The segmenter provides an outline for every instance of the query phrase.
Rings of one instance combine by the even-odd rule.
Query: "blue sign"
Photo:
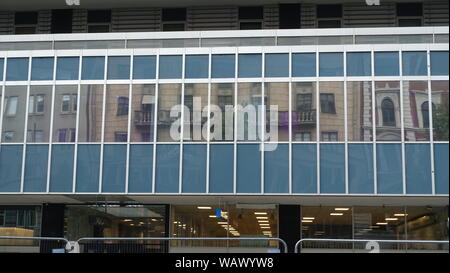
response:
[[[216,208],[216,218],[221,218],[222,217],[222,213],[220,208]]]

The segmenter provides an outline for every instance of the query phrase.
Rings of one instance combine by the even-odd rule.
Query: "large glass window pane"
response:
[[[51,112],[52,96],[52,86],[30,86],[30,93],[28,107],[27,138],[27,142],[30,143],[48,142],[50,133]]]
[[[181,105],[181,84],[160,84],[159,87],[158,103],[157,140],[159,142],[176,142],[180,140],[181,136],[181,121],[177,132],[180,134],[174,135],[171,134],[171,126],[177,126],[172,123],[181,118],[181,109],[179,109],[178,116],[172,118],[170,114],[172,108],[177,105]]]
[[[238,71],[238,77],[240,78],[244,78],[261,77],[262,75],[262,55],[260,54],[239,54]]]
[[[227,145],[211,145],[210,148],[209,180],[209,193],[233,193],[233,173],[234,149],[233,145],[225,144]]]
[[[403,112],[405,136],[405,141],[426,141],[430,139],[429,129],[430,125],[429,112],[428,85],[426,81],[403,81]]]
[[[159,78],[162,79],[181,79],[182,77],[182,56],[180,55],[175,55],[173,56],[169,55],[167,56],[160,56],[159,59]]]
[[[24,187],[24,192],[46,192],[47,178],[48,156],[49,145],[27,145],[25,164]]]
[[[266,129],[265,133],[268,134],[268,138],[264,139],[267,141],[289,141],[289,83],[266,83],[265,87],[266,97],[265,105],[266,109],[266,119],[265,123]],[[276,107],[278,111],[271,111],[271,107]],[[274,130],[278,130],[276,135]]]
[[[315,144],[292,144],[292,193],[317,193],[317,148]]]
[[[264,193],[289,193],[289,146],[286,144],[278,144],[273,151],[264,151]]]
[[[435,190],[437,194],[449,194],[449,167],[448,169],[449,163],[449,144],[434,144],[434,156],[435,186]]]
[[[32,60],[31,76],[31,80],[53,80],[53,76],[54,58],[52,57],[33,57]]]
[[[343,55],[343,53],[320,53],[319,56],[319,73],[321,77],[343,76],[344,72]]]
[[[104,63],[105,61],[105,57],[97,56],[99,57],[83,57],[82,62],[82,72],[81,79],[84,80],[103,80],[104,78],[105,67]]]
[[[78,80],[79,74],[79,57],[58,57],[57,61],[56,80]]]
[[[27,81],[28,79],[29,58],[8,58],[7,60],[6,81]]]
[[[118,79],[129,79],[130,77],[130,57],[128,56],[115,56],[111,57],[108,57],[108,76],[107,78],[111,80]]]
[[[2,145],[0,148],[0,192],[19,192],[20,190],[22,167],[23,145]]]
[[[108,85],[106,91],[107,97],[106,95],[105,114],[105,131],[104,142],[128,142],[128,125],[129,103],[129,85]]]
[[[211,77],[214,78],[234,78],[235,76],[235,55],[229,54],[225,55],[212,55],[212,60]]]
[[[55,87],[55,94],[53,124],[53,142],[75,142],[76,130],[77,101],[78,97],[78,87],[75,85],[60,85]]]
[[[237,125],[237,141],[255,141],[260,140],[261,133],[261,126],[260,115],[258,114],[261,110],[262,101],[262,90],[261,83],[238,83],[237,102],[237,115],[236,119]],[[266,102],[266,99],[263,100]]]
[[[155,113],[155,84],[137,84],[132,86],[132,101],[131,105],[132,109],[131,116],[132,114],[131,125],[131,142],[150,142],[154,141],[154,135]]]
[[[406,144],[405,147],[406,175],[406,189],[408,194],[432,194],[431,171],[431,165],[430,144]]]
[[[0,80],[3,81],[4,69],[4,58],[0,58]]]
[[[376,150],[377,152],[377,181],[378,183],[377,190],[379,194],[399,194],[403,193],[402,170],[402,165],[401,144],[377,144]]]
[[[134,56],[133,61],[133,79],[155,79],[156,77],[156,56]]]
[[[112,192],[116,193],[121,192],[121,193],[125,192],[126,169],[127,145],[116,145],[110,144],[108,145],[104,145],[103,160],[102,192]]]
[[[74,157],[74,145],[53,145],[52,148],[51,171],[50,176],[50,192],[72,192],[73,177]]]
[[[261,193],[261,156],[260,145],[250,144],[239,144],[237,147],[237,168],[236,172],[237,182],[237,189],[236,189],[238,193]]]
[[[185,78],[208,78],[209,71],[209,56],[207,55],[186,55],[185,76]]]
[[[407,215],[406,216],[407,220],[406,224],[407,232],[406,230],[408,240],[426,240],[449,241],[449,230],[448,226],[449,222],[448,206],[443,207],[435,206],[422,206],[420,207],[407,207],[406,210]],[[408,244],[408,249],[411,253],[416,250],[426,252],[430,251],[435,252],[448,253],[448,244],[428,244],[420,243],[416,244]]]
[[[208,84],[204,84],[196,83],[192,84],[190,83],[186,83],[184,93],[184,140],[187,141],[206,141],[206,135],[204,136],[202,132],[202,129],[207,126],[207,116],[203,117],[202,111],[207,109],[208,101]]]
[[[348,207],[340,208],[348,210],[342,211],[336,211],[336,207],[329,207],[325,206],[315,207],[302,206],[301,213],[302,238],[333,239],[352,239],[353,235],[352,228],[352,208]],[[321,248],[336,249],[351,248],[353,243],[336,243],[324,242],[322,246],[317,242],[305,242],[301,250],[306,252],[308,248]]]
[[[431,84],[432,106],[433,131],[434,141],[449,141],[449,81],[432,81]]]
[[[316,75],[316,54],[314,53],[294,53],[296,54],[292,54],[292,77],[315,77]]]
[[[397,52],[375,52],[374,58],[375,64],[375,76],[398,76],[400,72],[399,63],[399,53]]]
[[[153,145],[130,145],[129,173],[128,188],[128,192],[133,193],[152,193],[152,184],[153,162]]]
[[[320,125],[321,141],[328,142],[345,141],[345,129],[344,96],[344,86],[343,82],[321,82],[319,86],[320,94]]]
[[[449,52],[447,51],[433,51],[429,54],[431,55],[430,60],[431,64],[431,75],[435,76],[442,75],[449,75]]]
[[[371,53],[369,52],[351,52],[347,53],[347,76],[371,76]]]
[[[345,150],[343,144],[320,144],[320,193],[345,193]]]
[[[163,144],[165,145],[159,144],[161,145],[157,145],[156,158],[156,172],[155,191],[159,193],[179,193],[179,172],[180,150],[180,145]]]
[[[211,86],[211,118],[210,122],[211,130],[210,137],[211,141],[232,141],[234,138],[234,107],[235,97],[234,95],[235,91],[234,84],[230,83],[212,83]]]
[[[372,102],[372,83],[369,81],[362,82],[347,82],[347,102],[348,136],[348,141],[372,141],[373,137],[373,125]]]
[[[280,54],[276,53],[278,54],[265,54],[265,77],[289,77],[289,54],[285,54],[285,53]]]
[[[24,141],[24,132],[27,104],[26,106],[27,96],[27,86],[6,86],[4,94],[4,99],[2,131],[2,142],[11,143]]]
[[[372,144],[349,144],[348,149],[348,163],[349,161],[348,171],[349,193],[356,194],[365,194],[374,193],[374,181],[373,158],[373,148]]]
[[[292,141],[316,141],[317,138],[316,133],[317,120],[316,99],[316,84],[311,82],[294,82],[292,85],[291,109],[292,113]]]
[[[205,193],[206,191],[206,145],[186,144],[188,145],[183,145],[183,168],[182,193]]]
[[[100,158],[100,145],[96,145],[82,144],[83,145],[78,145],[77,152],[76,192],[99,192],[99,180]]]
[[[80,112],[79,116],[78,133],[78,142],[100,142],[101,140],[102,127],[103,107],[103,85],[82,85],[80,89],[80,103],[79,108]]]
[[[400,93],[400,86],[399,82],[375,82],[375,92],[376,114],[376,133],[377,141],[401,141],[401,136]]]
[[[406,76],[417,76],[415,75],[426,76],[427,74],[427,54],[424,50],[424,52],[403,52],[402,55],[402,63],[403,75]]]

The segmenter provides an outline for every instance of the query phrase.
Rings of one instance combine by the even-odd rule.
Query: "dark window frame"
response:
[[[335,95],[334,93],[321,93],[320,96],[320,101],[321,113],[330,114],[336,114],[336,110]],[[326,101],[324,100],[326,97]]]

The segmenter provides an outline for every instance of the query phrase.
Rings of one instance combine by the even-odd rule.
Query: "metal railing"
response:
[[[49,237],[36,237],[14,236],[0,236],[0,253],[53,253],[67,253],[73,251],[73,244],[65,238]]]
[[[295,244],[294,251],[296,253],[301,253],[304,245],[309,242],[315,244],[309,245],[309,250],[325,250],[323,252],[356,252],[379,253],[384,251],[387,252],[415,252],[419,251],[426,252],[449,252],[449,241],[425,240],[387,240],[365,239],[301,239]],[[422,248],[417,248],[417,245],[428,245],[428,247]],[[437,246],[443,246],[437,249],[434,247],[429,247],[430,245]]]

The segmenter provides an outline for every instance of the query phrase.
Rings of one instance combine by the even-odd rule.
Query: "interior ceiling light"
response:
[[[316,218],[314,217],[303,217],[303,220],[313,220]]]
[[[255,215],[267,215],[267,212],[254,212]]]
[[[335,208],[335,211],[347,211],[350,209],[348,208]]]
[[[331,216],[341,216],[344,214],[342,213],[330,213]]]
[[[397,218],[385,218],[386,221],[396,221],[399,219]]]
[[[201,210],[211,210],[212,208],[213,207],[205,206],[198,206],[197,208]]]

